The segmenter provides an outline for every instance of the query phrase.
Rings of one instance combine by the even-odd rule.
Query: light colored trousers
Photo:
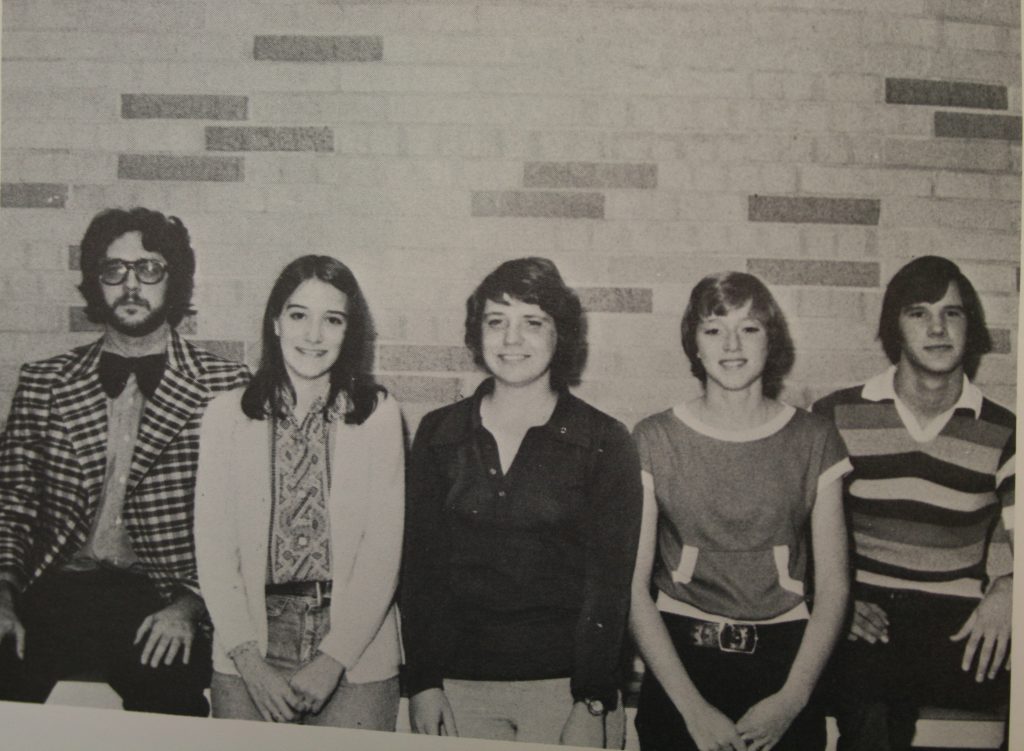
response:
[[[459,736],[494,740],[557,744],[573,704],[569,678],[525,681],[489,681],[444,679],[444,689],[453,712]],[[606,749],[623,749],[625,740],[625,713],[620,699],[616,708],[605,717]]]
[[[267,661],[287,680],[316,656],[320,642],[330,627],[328,603],[317,606],[316,598],[286,595],[267,595],[268,645]],[[399,680],[397,676],[385,680],[367,683],[349,683],[343,678],[338,687],[318,713],[301,715],[293,722],[308,725],[394,731],[399,707]],[[214,717],[263,720],[240,676],[214,672],[211,683],[212,713]]]

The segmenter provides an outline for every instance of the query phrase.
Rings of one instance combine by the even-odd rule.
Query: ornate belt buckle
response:
[[[723,623],[718,633],[718,646],[721,651],[750,654],[754,653],[758,640],[756,625],[752,624],[743,624]]]

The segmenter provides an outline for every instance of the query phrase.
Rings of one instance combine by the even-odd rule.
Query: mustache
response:
[[[123,305],[131,304],[146,308],[147,310],[151,309],[150,303],[134,292],[130,292],[115,300],[111,307],[116,308]]]

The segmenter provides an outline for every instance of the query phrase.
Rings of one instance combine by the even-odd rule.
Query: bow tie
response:
[[[135,373],[138,387],[146,398],[152,398],[161,380],[166,363],[166,353],[134,358],[127,358],[108,351],[101,351],[98,372],[101,385],[107,396],[112,399],[120,395],[126,384],[130,374]]]

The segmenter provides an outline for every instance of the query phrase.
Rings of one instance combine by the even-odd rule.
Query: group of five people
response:
[[[0,700],[43,701],[58,679],[98,671],[134,710],[206,715],[209,685],[214,716],[385,730],[396,728],[401,664],[414,732],[616,748],[626,740],[621,683],[631,637],[646,666],[635,722],[642,749],[824,749],[826,709],[837,715],[843,750],[909,748],[917,709],[924,703],[994,707],[1006,702],[1012,578],[1014,415],[983,396],[970,380],[991,345],[979,297],[954,263],[931,255],[914,260],[897,273],[885,291],[878,335],[894,367],[866,384],[829,395],[807,412],[777,399],[796,357],[784,314],[764,283],[739,271],[710,275],[694,287],[681,321],[681,342],[702,394],[627,427],[574,395],[586,358],[586,324],[580,301],[549,260],[531,257],[505,262],[483,280],[466,303],[465,344],[488,376],[470,397],[424,416],[406,458],[400,408],[372,376],[373,333],[367,303],[350,269],[330,256],[302,256],[280,272],[265,307],[256,373],[183,340],[174,328],[190,310],[195,261],[186,228],[176,218],[139,208],[101,212],[81,241],[82,291],[90,318],[106,327],[99,341],[23,368],[0,446]]]

